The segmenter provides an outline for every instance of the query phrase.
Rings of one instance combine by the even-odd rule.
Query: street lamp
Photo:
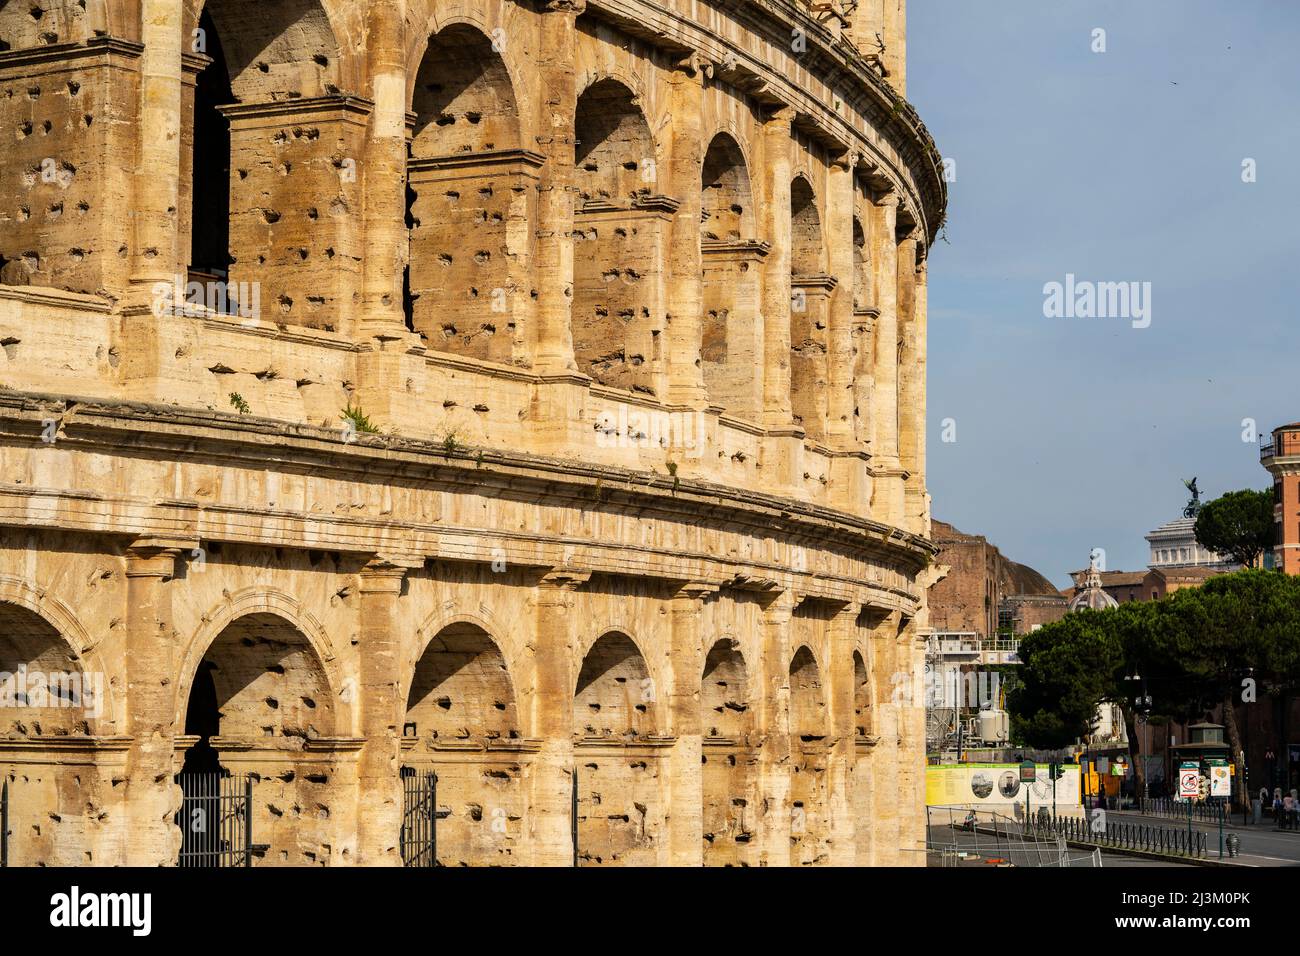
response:
[[[1146,723],[1146,718],[1152,708],[1152,697],[1147,691],[1145,679],[1136,669],[1132,675],[1124,678],[1125,684],[1131,683],[1134,693],[1132,697],[1135,714],[1135,734],[1140,725]],[[1140,732],[1134,742],[1137,751],[1134,772],[1134,793],[1139,802],[1139,809],[1148,796],[1148,786],[1146,772],[1146,766],[1143,762]],[[1137,770],[1140,765],[1143,771],[1142,775],[1143,793],[1137,793]]]

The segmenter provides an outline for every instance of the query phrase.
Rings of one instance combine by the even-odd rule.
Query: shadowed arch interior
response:
[[[636,98],[630,89],[616,80],[607,78],[597,81],[582,92],[577,103],[575,130],[575,177],[581,200],[602,200],[626,206],[638,196],[653,193],[656,179],[654,139]]]
[[[825,734],[825,707],[819,668],[808,646],[801,646],[792,659],[789,670],[790,696],[790,727],[792,735],[802,737],[817,737]]]
[[[706,241],[735,241],[751,238],[753,234],[753,213],[749,177],[743,154],[735,140],[729,134],[719,133],[711,141],[702,165],[702,238]]]
[[[869,256],[866,246],[866,237],[860,219],[854,216],[852,226],[854,269],[853,303],[855,310],[864,309],[870,305],[869,298]]]
[[[529,293],[529,238],[517,226],[530,221],[536,198],[531,164],[512,151],[520,148],[519,108],[506,64],[487,36],[471,26],[451,25],[431,37],[416,77],[411,108],[416,116],[407,167],[406,214],[410,246],[404,273],[404,301],[407,324],[430,349],[506,364],[527,364],[516,308]]]
[[[93,695],[98,688],[81,683],[86,676],[75,652],[56,628],[35,612],[14,604],[0,603],[0,680],[5,682],[1,730],[20,736],[60,735],[89,732],[87,705],[106,703],[82,696],[87,689]]]
[[[338,92],[340,50],[326,13],[318,0],[279,0],[269,3],[259,0],[206,0],[203,11],[220,34],[225,68],[239,102],[264,102],[322,96]]]
[[[291,623],[272,613],[254,613],[238,618],[224,628],[205,653],[195,678],[187,705],[186,725],[210,729],[215,725],[220,736],[243,738],[275,738],[278,746],[301,746],[306,739],[332,735],[335,730],[335,707],[323,666],[306,637]],[[210,698],[206,682],[211,681]]]
[[[458,24],[450,26],[431,37],[416,78],[412,106],[416,119],[411,150],[412,159],[517,148],[519,144],[519,114],[513,87],[504,62],[487,36],[470,26]]]
[[[819,214],[811,185],[805,177],[799,176],[794,179],[791,188],[791,274],[797,277],[820,275],[824,273],[822,232]]]
[[[749,684],[746,665],[737,641],[725,639],[715,643],[706,657],[701,686],[701,702],[705,735],[715,737],[741,737],[750,730],[752,714],[749,701]]]
[[[611,632],[598,639],[584,658],[577,682],[573,710],[574,729],[581,736],[609,737],[613,736],[632,737],[648,732],[654,728],[654,689],[649,679],[649,672],[644,659],[634,642],[626,634]]]
[[[498,646],[482,628],[469,623],[456,623],[444,628],[428,644],[416,665],[407,699],[406,722],[415,724],[415,734],[423,738],[454,741],[512,739],[520,736],[514,691],[504,658]]]
[[[648,124],[631,89],[609,77],[591,84],[578,98],[575,123],[575,187],[579,191],[574,223],[574,279],[571,324],[575,359],[579,370],[601,385],[656,395],[665,351],[664,291],[659,280],[664,267],[661,251],[671,229],[669,209],[655,198],[657,173],[655,142]]]
[[[855,734],[861,737],[870,736],[873,731],[872,697],[869,673],[861,652],[855,651],[853,656],[854,670],[854,698]]]

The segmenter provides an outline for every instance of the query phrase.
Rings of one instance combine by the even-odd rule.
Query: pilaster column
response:
[[[151,300],[154,282],[172,283],[185,266],[179,247],[179,218],[181,154],[182,52],[188,49],[183,33],[183,4],[172,0],[140,0],[141,31],[140,90],[139,130],[133,207],[132,284],[132,298],[147,306]]]
[[[180,833],[172,821],[180,806],[180,791],[173,781],[177,707],[175,692],[178,682],[176,636],[173,624],[171,584],[182,549],[193,544],[155,539],[137,539],[126,552],[127,605],[126,614],[127,731],[133,737],[127,759],[126,818],[122,859],[127,866],[174,865],[180,848]]]
[[[856,759],[856,738],[854,704],[854,670],[853,657],[856,620],[861,605],[850,603],[842,608],[828,621],[830,658],[827,663],[828,685],[828,720],[830,735],[828,758],[827,811],[829,822],[830,864],[836,866],[853,866],[856,856],[853,778]]]
[[[705,145],[702,141],[702,111],[705,68],[690,60],[674,73],[671,82],[672,110],[672,147],[669,186],[672,197],[681,202],[674,216],[666,271],[668,304],[669,360],[668,401],[675,404],[701,406],[706,399],[701,358],[703,343],[701,228],[702,190],[702,167]]]
[[[913,619],[897,636],[897,668],[904,673],[909,693],[900,696],[897,712],[898,750],[898,779],[899,865],[925,866],[925,799],[924,795],[925,733],[924,702],[921,695],[924,641],[918,641],[916,623]]]
[[[538,293],[535,369],[543,374],[576,371],[571,324],[571,311],[574,277],[574,245],[572,236],[574,221],[574,129],[578,94],[576,71],[576,19],[585,9],[585,0],[549,0],[543,10],[537,66],[541,108],[537,149],[546,158],[540,172],[536,235],[535,280]]]
[[[763,154],[766,174],[761,193],[765,200],[762,212],[763,236],[770,245],[764,268],[762,306],[765,335],[763,365],[764,424],[770,428],[789,428],[792,424],[790,351],[791,273],[791,231],[792,123],[794,111],[787,107],[774,112],[764,123],[762,132]]]
[[[877,291],[877,306],[879,310],[874,338],[874,389],[872,393],[872,465],[876,480],[873,484],[873,517],[892,525],[901,525],[903,516],[903,491],[898,449],[898,309],[897,296],[898,250],[896,236],[898,195],[887,191],[875,204],[871,218],[871,249],[873,269],[873,286]]]
[[[854,190],[853,176],[854,155],[848,153],[832,161],[829,170],[826,234],[828,238],[829,273],[838,280],[831,296],[829,315],[829,329],[827,442],[834,448],[841,450],[852,448],[855,444],[853,342],[855,273],[853,232]]]
[[[682,587],[671,600],[671,663],[672,685],[669,698],[673,732],[676,739],[669,761],[669,820],[670,866],[703,866],[703,808],[702,723],[700,689],[705,654],[702,620],[705,601],[718,591],[718,587],[691,582]]]
[[[358,338],[402,339],[406,334],[402,294],[403,271],[407,261],[409,242],[405,226],[406,126],[405,0],[371,0],[367,9],[366,36],[366,61],[371,83],[370,99],[374,102],[362,165],[364,184],[365,254],[363,264],[363,304]]]
[[[534,670],[530,704],[531,736],[541,739],[541,748],[529,766],[529,804],[526,827],[529,837],[531,866],[573,866],[575,851],[572,840],[572,797],[574,762],[572,704],[577,679],[576,618],[573,593],[591,577],[589,572],[558,568],[541,579],[535,593],[536,623],[531,648]]]
[[[358,765],[357,858],[360,865],[401,866],[399,845],[402,805],[400,733],[405,701],[401,698],[402,626],[399,607],[403,580],[410,567],[376,556],[358,575],[359,611],[359,640],[361,729],[364,740]]]
[[[757,693],[758,783],[760,801],[758,823],[759,863],[768,866],[789,866],[791,856],[791,750],[789,709],[790,695],[789,676],[792,617],[794,605],[793,595],[787,590],[778,594],[764,610],[762,624],[762,658],[759,664],[760,680]]]
[[[929,506],[925,478],[926,463],[927,317],[927,273],[925,259],[918,257],[921,248],[916,240],[910,240],[912,246],[905,256],[900,246],[900,285],[906,283],[908,294],[907,322],[903,338],[903,359],[900,371],[900,415],[903,425],[899,464],[908,474],[905,486],[905,517],[907,530],[928,535],[930,526]],[[904,259],[911,263],[910,272],[905,276]]]

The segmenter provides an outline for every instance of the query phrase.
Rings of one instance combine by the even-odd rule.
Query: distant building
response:
[[[932,523],[932,539],[940,550],[936,561],[950,568],[948,575],[930,589],[930,625],[938,632],[972,634],[981,639],[991,639],[999,635],[1021,635],[1064,615],[1066,600],[1047,578],[1032,568],[1008,559],[983,536],[967,534],[944,522],[936,520]]]
[[[1149,568],[1162,568],[1209,567],[1221,572],[1234,570],[1241,567],[1230,559],[1204,548],[1196,540],[1194,532],[1195,517],[1180,517],[1165,524],[1145,535],[1150,547]]]
[[[1260,448],[1261,463],[1272,475],[1274,483],[1274,514],[1275,530],[1273,550],[1273,564],[1289,574],[1300,574],[1300,422],[1276,428]]]

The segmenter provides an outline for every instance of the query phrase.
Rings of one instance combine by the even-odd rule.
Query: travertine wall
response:
[[[795,0],[644,5],[634,0],[299,0],[271,5],[243,0],[0,3],[0,118],[17,143],[0,163],[0,672],[85,678],[97,704],[27,695],[0,707],[0,770],[11,783],[11,852],[16,863],[173,864],[180,844],[178,772],[221,769],[251,776],[256,865],[400,864],[403,774],[437,774],[437,860],[444,865],[836,865],[922,862],[924,717],[907,690],[919,670],[933,557],[924,476],[925,255],[946,202],[935,148],[901,91],[902,2],[814,13]],[[891,53],[857,42],[873,16]]]

